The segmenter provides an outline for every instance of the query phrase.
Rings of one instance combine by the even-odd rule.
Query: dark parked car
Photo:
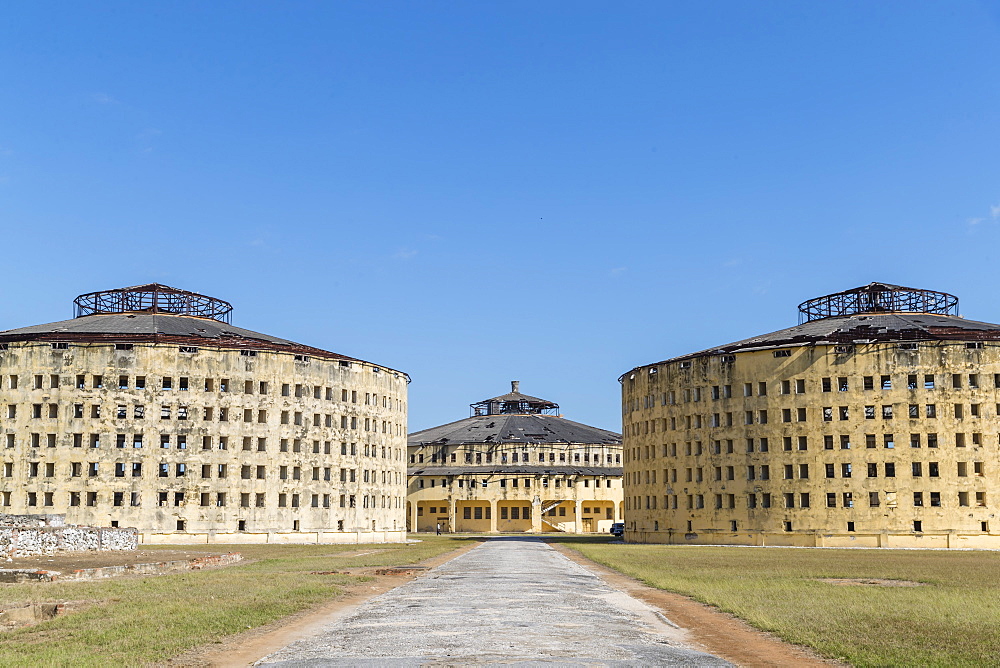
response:
[[[617,538],[622,538],[624,533],[624,523],[613,523],[609,531],[610,534]]]

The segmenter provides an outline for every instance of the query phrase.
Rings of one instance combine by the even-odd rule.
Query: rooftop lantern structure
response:
[[[93,315],[120,313],[132,313],[182,315],[208,318],[231,324],[232,305],[227,301],[155,283],[112,290],[94,292],[80,295],[74,301],[74,316],[78,318]]]
[[[511,381],[511,392],[507,394],[470,404],[473,416],[490,415],[530,414],[549,415],[557,415],[559,411],[559,405],[550,401],[522,394],[519,391],[519,381]]]
[[[830,317],[842,317],[860,314],[900,313],[919,313],[945,315],[958,315],[958,297],[947,293],[880,283],[871,283],[865,286],[808,300],[799,305],[799,320],[800,324]]]

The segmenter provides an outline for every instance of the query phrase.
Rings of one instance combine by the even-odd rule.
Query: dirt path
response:
[[[366,575],[374,579],[347,588],[344,595],[318,607],[295,614],[275,622],[232,637],[221,643],[196,648],[161,665],[191,668],[240,668],[251,665],[261,658],[300,639],[314,635],[324,626],[351,613],[360,605],[371,598],[395,588],[417,577],[421,572],[381,575],[375,574],[376,568],[341,569],[356,575]],[[431,568],[443,564],[477,546],[478,542],[418,563],[418,567]]]
[[[806,648],[788,644],[770,634],[756,630],[737,618],[680,595],[653,588],[587,559],[578,553],[555,543],[549,543],[560,553],[591,572],[610,586],[661,610],[666,618],[681,628],[690,642],[695,643],[704,651],[742,666],[835,666],[840,664],[819,657]],[[348,588],[345,595],[320,607],[305,611],[271,624],[233,637],[222,643],[197,648],[164,664],[173,667],[244,667],[296,641],[314,636],[335,621],[347,617],[366,601],[414,579],[418,574],[375,575],[373,568],[350,570],[354,573],[370,575],[375,579]],[[443,564],[476,547],[476,543],[423,562],[419,565],[430,568]]]
[[[320,631],[264,657],[258,665],[293,668],[308,666],[413,666],[530,665],[551,664],[583,666],[732,666],[724,660],[692,648],[686,631],[667,622],[655,609],[601,580],[599,576],[564,556],[536,536],[505,536],[492,538],[416,579],[361,605],[353,614],[325,624]]]
[[[610,585],[661,610],[668,619],[687,631],[690,639],[699,644],[705,651],[742,666],[822,666],[827,668],[842,664],[824,659],[806,648],[787,643],[768,633],[757,630],[735,617],[681,595],[654,588],[590,560],[573,550],[552,542],[553,547],[573,561],[585,567]]]

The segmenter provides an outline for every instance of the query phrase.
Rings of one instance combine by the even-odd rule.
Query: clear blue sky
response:
[[[517,378],[524,392],[559,402],[567,418],[619,430],[619,374],[639,365],[795,324],[799,301],[878,280],[955,292],[967,317],[1000,322],[997,252],[1000,228],[1000,4],[977,2],[427,2],[8,2],[0,22],[0,219],[3,290],[0,329],[65,319],[77,293],[155,281],[227,299],[235,305],[234,323],[409,372],[411,431],[466,417],[469,403],[501,393]]]

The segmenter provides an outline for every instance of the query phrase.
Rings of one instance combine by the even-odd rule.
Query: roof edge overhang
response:
[[[955,327],[931,326],[924,328],[915,327],[908,329],[883,332],[876,330],[864,332],[864,338],[855,331],[808,337],[800,335],[788,338],[763,341],[746,340],[633,367],[618,377],[619,384],[629,375],[645,368],[722,355],[799,347],[850,345],[876,345],[881,344],[955,341],[959,342],[980,341],[1000,341],[1000,325],[996,325],[996,329],[979,329],[963,328],[957,323]],[[914,316],[926,316],[926,313],[894,313],[881,314],[857,314],[845,316],[833,316],[812,321],[817,322],[839,319],[848,320],[883,315]],[[958,321],[966,321],[961,315],[935,315],[936,318],[952,318]],[[766,334],[753,339],[761,339],[772,335]]]
[[[412,382],[411,377],[405,372],[383,365],[302,344],[291,342],[284,344],[257,338],[238,336],[204,337],[157,333],[113,333],[48,331],[18,334],[0,334],[0,343],[58,342],[103,344],[130,343],[157,345],[167,344],[188,345],[225,350],[252,350],[304,355],[321,359],[363,364],[405,377],[408,383]],[[157,313],[153,314],[137,314],[136,318],[146,316],[202,319],[220,322],[213,319],[184,314]],[[84,318],[111,316],[120,317],[120,313],[80,316]]]

